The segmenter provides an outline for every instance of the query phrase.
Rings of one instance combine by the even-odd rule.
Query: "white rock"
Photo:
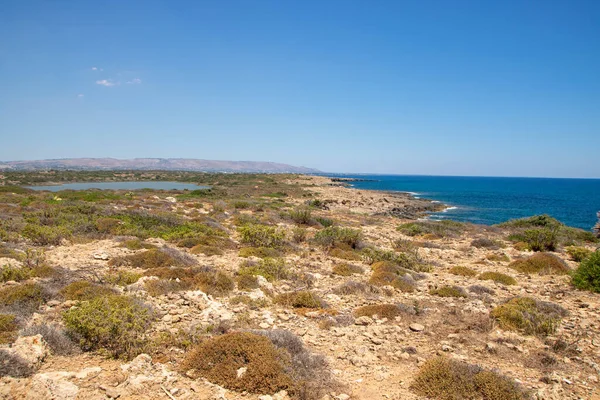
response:
[[[38,368],[46,357],[50,355],[50,351],[47,345],[43,339],[42,335],[38,334],[39,335],[31,336],[19,337],[8,351],[14,355],[17,356],[26,361],[30,368]]]
[[[165,200],[171,203],[175,203],[177,202],[176,198],[172,197],[168,196],[170,197],[166,197]]]
[[[109,259],[109,255],[108,254],[103,252],[98,252],[100,253],[95,253],[93,254],[93,258],[99,260],[103,260],[105,261]]]
[[[414,324],[410,324],[409,328],[413,331],[418,332],[420,332],[424,330],[426,328],[422,325],[417,323],[412,323]]]
[[[73,377],[72,373],[64,371],[54,371],[56,372],[51,372],[34,375],[31,380],[30,390],[27,392],[26,399],[47,400],[55,399],[68,400],[75,399],[79,391],[78,386],[68,381],[67,379]]]

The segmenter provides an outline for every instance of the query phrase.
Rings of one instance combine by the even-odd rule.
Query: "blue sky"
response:
[[[417,174],[584,177],[600,177],[600,19],[600,1],[508,1],[357,1],[349,0],[143,1],[5,0],[0,3],[0,160],[82,157],[181,157],[234,160],[265,160],[314,167],[325,171]]]

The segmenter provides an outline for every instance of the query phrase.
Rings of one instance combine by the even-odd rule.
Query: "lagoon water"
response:
[[[36,186],[27,186],[27,188],[35,190],[56,192],[63,190],[82,190],[93,189],[116,190],[138,190],[143,189],[166,190],[190,190],[205,189],[209,187],[205,186],[200,186],[195,184],[167,181],[124,181],[122,182],[86,182],[70,183],[58,185]]]
[[[416,196],[441,202],[451,207],[444,212],[431,214],[430,219],[446,219],[490,225],[517,218],[540,214],[549,214],[567,225],[590,230],[597,220],[596,214],[600,209],[600,179],[513,178],[487,177],[414,176],[368,175],[328,175],[334,177],[346,177],[371,180],[351,182],[352,186],[362,189],[411,192]]]

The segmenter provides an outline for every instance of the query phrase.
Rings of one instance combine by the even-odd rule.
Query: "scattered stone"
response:
[[[422,332],[425,328],[422,324],[414,323],[413,323],[409,325],[410,330],[411,330],[415,332]]]

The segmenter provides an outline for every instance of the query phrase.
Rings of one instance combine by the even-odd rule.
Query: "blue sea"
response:
[[[412,176],[404,175],[362,175],[330,174],[329,177],[343,177],[369,180],[349,183],[355,188],[373,190],[410,192],[417,197],[441,202],[449,207],[444,212],[432,213],[430,219],[450,219],[459,221],[490,225],[499,223],[512,219],[547,213],[567,225],[589,230],[593,227],[597,220],[596,214],[600,209],[600,179],[515,178],[491,177]]]

